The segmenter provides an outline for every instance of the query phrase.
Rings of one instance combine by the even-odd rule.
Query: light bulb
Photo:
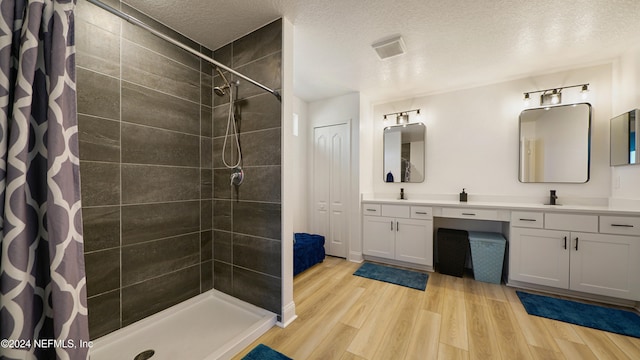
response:
[[[586,84],[582,86],[581,93],[582,100],[587,99],[589,91],[588,86],[587,84]]]

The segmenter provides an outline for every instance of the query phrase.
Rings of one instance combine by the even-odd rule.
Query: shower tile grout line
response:
[[[141,205],[151,205],[168,204],[175,203],[194,202],[200,199],[186,199],[184,200],[175,200],[159,202],[140,203],[120,204],[112,204],[96,205],[82,206],[83,209],[98,209],[105,208],[120,207],[118,208],[127,207]],[[203,200],[214,200],[213,198]]]
[[[83,112],[78,112],[77,115],[80,115],[88,117],[95,119],[114,122],[120,122],[120,120],[116,119],[109,118],[95,115],[91,114],[81,113]]]
[[[89,300],[97,297],[100,296],[115,292],[117,291],[120,292],[121,290],[120,288],[116,288],[116,289],[109,290],[96,294],[89,296],[87,296],[87,300]]]
[[[200,202],[199,221],[199,231],[198,235],[199,241],[199,262],[198,260],[199,268],[199,293],[203,293],[202,272],[202,230],[203,232],[202,211],[203,202],[202,195],[202,156],[203,158],[202,149],[202,129],[203,121],[201,108],[203,101],[202,86],[203,88],[203,78],[202,74],[203,66],[202,67],[203,60],[199,59],[198,63],[199,67],[199,112],[198,110],[199,118],[199,132],[200,140],[198,145],[199,147],[199,162],[200,164],[198,172],[199,184],[198,190]],[[202,54],[203,49],[200,44],[199,50]]]
[[[255,59],[253,59],[250,61],[237,66],[237,68],[234,67],[234,70],[236,70],[240,72],[239,69],[265,59],[278,53],[282,53],[282,50],[277,50],[273,52],[272,52]]]
[[[200,169],[201,167],[192,166],[176,165],[157,164],[143,163],[124,163],[120,162],[120,163],[112,161],[92,160],[80,160],[81,162],[85,162],[103,164],[120,164],[130,166],[141,166],[164,167],[168,168],[191,169]],[[202,168],[209,171],[214,169],[208,168]]]
[[[183,132],[175,130],[153,126],[145,124],[136,123],[127,121],[122,121],[121,119],[121,123],[148,128],[166,131],[168,132],[186,135],[193,137],[200,137],[199,132],[198,134],[194,133],[191,133]]]
[[[224,233],[232,235],[236,234],[241,236],[250,237],[258,239],[266,240],[270,241],[281,242],[281,239],[264,237],[265,236],[259,236],[251,234],[244,233],[238,232],[232,232],[231,230],[227,230],[213,229],[213,231],[215,231]]]
[[[196,137],[200,136],[198,132],[198,134],[181,131],[155,126],[127,121],[115,119],[108,118],[86,113],[78,112],[78,115],[86,116],[98,119],[116,122],[148,128],[154,129],[180,134]]]
[[[120,225],[119,234],[119,290],[119,329],[123,327],[124,324],[123,319],[123,293],[122,289],[123,287],[122,264],[123,260],[122,257],[123,235],[123,222],[122,200],[123,202],[122,179],[123,174],[122,167],[122,160],[123,156],[122,145],[122,134],[123,130],[122,119],[122,98],[123,56],[123,45],[122,38],[123,26],[122,21],[119,21],[119,27],[120,27],[118,40],[119,46],[119,75],[118,82],[119,104],[119,170],[120,174],[119,179],[120,194],[119,203],[119,227]]]
[[[274,97],[271,93],[265,92],[261,92],[261,93],[249,95],[240,98],[236,101],[249,100],[262,96],[266,96],[270,98]],[[224,102],[226,103],[221,103],[218,105],[213,106],[214,109],[217,108],[224,106],[228,106],[228,102]],[[275,88],[277,89],[272,89],[280,92],[283,89],[279,88]],[[219,75],[215,75],[214,77],[218,77],[219,79]]]
[[[255,270],[256,269],[249,268],[242,266],[236,264],[232,262],[227,262],[222,260],[218,260],[214,259],[215,261],[241,269],[249,271],[276,279],[280,279],[283,277],[270,274]]]
[[[144,244],[148,244],[152,242],[161,241],[172,239],[185,236],[197,234],[201,231],[192,231],[187,233],[183,233],[176,235],[160,237],[133,243],[128,244],[124,244],[118,247],[111,247],[87,252],[84,254],[91,254],[96,253],[101,251],[112,250],[119,248],[127,248]]]
[[[119,205],[122,207],[142,206],[149,205],[171,204],[190,202],[196,202],[200,200],[201,199],[195,198],[194,199],[174,200],[163,201],[153,202],[128,203],[123,203]]]
[[[243,135],[252,134],[265,131],[280,129],[283,127],[279,126],[276,126],[278,127],[273,127],[261,129],[240,132],[239,135]],[[218,136],[212,137],[212,139],[220,139],[225,137],[225,135],[222,135]]]
[[[163,273],[157,276],[153,276],[140,281],[137,281],[133,283],[125,285],[123,285],[122,289],[129,288],[133,286],[141,284],[147,282],[147,281],[156,280],[163,277],[174,274],[187,269],[198,267],[200,266],[200,262],[198,262],[198,263],[185,266],[178,269],[173,270],[169,272]],[[200,287],[199,285],[198,290]]]
[[[121,82],[130,84],[159,93],[164,95],[173,97],[177,99],[183,100],[193,104],[198,104],[197,102],[190,99],[179,96],[156,89],[150,87],[146,85],[137,83],[132,81],[121,78],[121,74],[119,79],[115,76],[101,72],[92,68],[85,67],[77,64],[77,68],[88,71],[107,77],[117,80],[121,81]]]
[[[276,167],[280,167],[283,165],[279,164],[275,164],[277,165],[246,165],[242,167],[245,168],[263,168]],[[226,168],[222,168],[218,167],[219,168],[214,168],[211,170],[223,170]]]
[[[135,46],[153,53],[176,64],[180,65],[189,70],[201,72],[201,69],[196,69],[185,63],[161,53],[153,49],[152,49],[125,37],[123,32],[122,36],[122,40],[123,40]],[[182,49],[175,45],[168,43],[173,48],[181,50],[183,53],[201,61],[204,61],[198,57],[199,56],[194,55],[183,49]],[[199,49],[193,49],[199,52]],[[202,44],[197,44],[200,46]]]
[[[248,203],[267,204],[281,205],[283,203],[279,202],[260,201],[258,200],[245,200],[239,199],[241,200],[236,199],[226,198],[215,198],[214,196],[213,200],[224,201],[228,201],[239,202]]]

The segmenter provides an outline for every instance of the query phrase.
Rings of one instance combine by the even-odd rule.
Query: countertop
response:
[[[633,216],[640,216],[640,209],[629,209],[606,206],[588,205],[573,205],[567,204],[549,205],[530,203],[500,202],[469,201],[465,202],[447,200],[413,199],[399,200],[401,199],[384,198],[362,197],[362,203],[370,203],[423,206],[443,207],[466,208],[487,209],[521,211],[567,212],[578,213],[590,213]]]

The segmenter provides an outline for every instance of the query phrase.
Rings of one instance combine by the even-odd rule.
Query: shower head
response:
[[[223,96],[227,94],[226,90],[230,88],[230,84],[222,72],[219,67],[216,67],[216,70],[221,77],[223,79],[224,83],[222,86],[214,87],[214,91],[216,95],[221,96]]]
[[[226,90],[229,86],[227,85],[225,85],[221,87],[214,87],[213,91],[214,91],[217,96],[224,96],[226,93],[225,89]]]

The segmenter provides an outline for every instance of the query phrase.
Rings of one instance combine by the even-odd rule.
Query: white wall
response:
[[[293,136],[293,170],[286,175],[291,177],[293,182],[293,187],[291,191],[293,194],[293,228],[294,232],[309,232],[310,228],[307,213],[309,206],[308,175],[310,170],[308,158],[308,150],[310,145],[308,136],[309,130],[308,104],[299,98],[294,97],[293,109],[294,117],[297,116],[297,126],[298,134]]]
[[[640,50],[636,50],[623,55],[615,65],[614,70],[614,82],[613,107],[612,118],[633,109],[640,108]],[[612,177],[611,197],[610,201],[613,205],[628,207],[640,207],[640,165],[629,165],[612,167],[611,175]]]
[[[351,189],[349,223],[350,242],[349,253],[349,260],[361,261],[360,225],[360,175],[359,140],[361,96],[358,92],[309,103],[308,108],[309,127],[307,136],[309,146],[308,157],[308,164],[313,170],[313,131],[313,127],[325,126],[350,122],[351,128],[351,146],[352,150],[351,157],[350,187]],[[313,217],[313,183],[314,179],[311,174],[308,181],[309,207],[309,226],[312,227]]]
[[[293,321],[297,316],[295,312],[295,305],[293,297],[293,221],[294,217],[293,213],[296,208],[296,203],[293,193],[289,191],[295,184],[289,175],[294,167],[294,159],[293,152],[295,147],[293,133],[293,110],[294,106],[293,83],[293,24],[287,19],[283,17],[282,40],[282,86],[281,93],[282,97],[281,108],[282,113],[281,124],[281,136],[282,142],[281,155],[282,177],[281,184],[282,202],[281,219],[282,223],[281,254],[281,295],[282,304],[281,319],[278,325],[284,327]]]
[[[471,201],[489,197],[493,199],[506,198],[516,198],[539,202],[548,199],[549,189],[556,189],[560,200],[606,202],[610,194],[609,139],[609,120],[611,116],[612,64],[595,66],[499,83],[476,88],[431,95],[376,105],[373,109],[373,147],[361,148],[361,152],[373,152],[373,168],[370,174],[373,184],[373,193],[379,196],[396,196],[403,187],[408,198],[433,194],[446,194],[454,200],[462,188],[466,188]],[[526,184],[518,182],[519,147],[518,117],[524,106],[522,99],[524,92],[577,84],[590,83],[589,101],[592,105],[592,131],[591,176],[587,184]],[[386,184],[383,180],[383,114],[421,108],[421,117],[427,128],[425,181],[421,183]],[[563,103],[570,102],[576,96],[569,91],[563,91]]]

